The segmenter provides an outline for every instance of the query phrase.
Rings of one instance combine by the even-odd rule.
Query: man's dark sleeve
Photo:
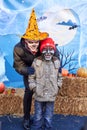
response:
[[[60,55],[58,50],[56,46],[56,50],[54,55],[60,60]]]
[[[56,56],[60,61],[60,66],[59,71],[61,74],[62,70],[62,67],[60,57],[60,53],[58,49],[57,48],[57,44],[56,46],[56,50],[54,56]]]

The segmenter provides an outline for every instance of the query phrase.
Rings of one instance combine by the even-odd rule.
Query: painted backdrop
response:
[[[62,61],[62,67],[68,69],[70,73],[74,73],[75,74],[78,68],[81,67],[87,67],[87,35],[86,37],[87,31],[87,0],[80,0],[82,1],[76,0],[48,0],[33,0],[35,1],[27,0],[0,0],[0,82],[4,82],[7,86],[19,87],[23,87],[22,78],[13,68],[13,48],[16,43],[19,42],[20,39],[18,35],[20,35],[24,34],[28,24],[28,22],[32,8],[34,8],[37,16],[38,25],[39,25],[39,30],[48,32],[50,37],[52,37],[57,45],[57,47],[60,53],[60,57]]]

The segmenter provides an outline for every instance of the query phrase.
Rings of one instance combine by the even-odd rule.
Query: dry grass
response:
[[[75,115],[87,115],[87,78],[73,77],[74,78],[64,77],[63,82],[62,88],[60,89],[57,97],[55,103],[55,113],[58,114],[63,114],[70,115],[68,114]],[[18,88],[19,89],[15,89],[15,93],[13,94],[10,93],[6,94],[7,93],[0,94],[0,115],[10,114],[17,115],[23,115],[23,101],[24,89]],[[34,113],[34,109],[33,104],[34,104],[34,100],[33,99],[31,113]],[[8,89],[6,91],[10,92],[10,88],[6,88]]]

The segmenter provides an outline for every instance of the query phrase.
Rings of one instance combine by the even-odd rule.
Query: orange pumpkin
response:
[[[86,78],[87,76],[87,68],[84,68],[82,67],[77,70],[77,75],[78,77],[82,77]]]
[[[68,76],[68,72],[69,73],[67,69],[63,68],[62,69],[62,76]]]
[[[73,74],[69,73],[68,76],[69,77],[73,77]]]
[[[11,90],[12,95],[13,94],[15,93],[15,89],[13,87]]]
[[[3,82],[0,82],[0,93],[3,93],[5,89],[5,86]]]

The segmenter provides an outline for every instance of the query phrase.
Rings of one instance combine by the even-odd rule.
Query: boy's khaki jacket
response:
[[[58,70],[60,66],[60,61],[55,57],[52,58],[52,61],[46,61],[41,58],[43,57],[39,57],[35,59],[34,60],[34,61],[32,65],[33,66],[35,70],[35,74],[30,76],[29,77],[29,86],[31,90],[35,90],[35,100],[40,101],[55,101],[56,96],[58,92],[59,87],[63,86],[62,85],[62,79],[61,75],[58,71]]]

